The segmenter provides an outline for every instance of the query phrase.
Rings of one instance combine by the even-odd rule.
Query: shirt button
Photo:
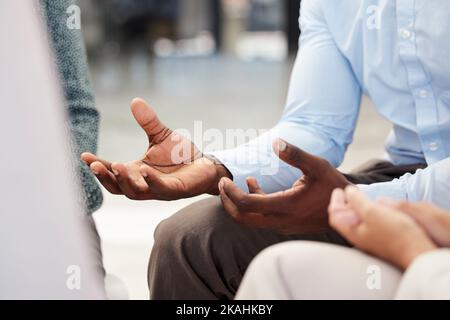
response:
[[[401,37],[404,39],[408,39],[410,38],[412,34],[411,31],[410,31],[406,29],[402,29],[400,32]]]
[[[428,95],[428,91],[426,90],[420,90],[419,93],[419,97],[424,98],[426,98]]]
[[[437,148],[439,148],[437,143],[435,142],[433,142],[429,144],[429,147],[431,151],[435,151],[439,149]]]

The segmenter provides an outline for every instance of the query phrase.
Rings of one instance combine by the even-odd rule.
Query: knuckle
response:
[[[299,161],[300,159],[301,158],[298,150],[291,147],[287,149],[287,156],[290,160],[295,161]]]
[[[316,160],[318,164],[322,167],[331,167],[331,166],[330,162],[326,159],[318,157],[316,157]]]
[[[326,173],[322,170],[330,169],[333,168],[334,169],[329,162],[329,161],[323,158],[317,157],[315,157],[314,163],[315,167],[318,171],[318,173]]]

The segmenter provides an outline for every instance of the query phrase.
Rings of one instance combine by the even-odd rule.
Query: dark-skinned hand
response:
[[[191,141],[166,127],[158,118],[154,110],[143,99],[137,98],[131,102],[131,110],[136,120],[145,132],[149,141],[149,145],[144,155],[136,160],[124,163],[110,162],[102,159],[90,153],[84,153],[81,157],[103,185],[110,193],[124,195],[133,200],[148,200],[152,199],[163,200],[172,200],[190,197],[205,193],[218,194],[218,181],[222,177],[230,175],[225,167],[204,156]]]
[[[300,169],[303,173],[302,177],[294,183],[292,187],[287,190],[269,194],[263,192],[254,178],[250,177],[247,180],[249,194],[238,188],[229,178],[222,178],[219,184],[220,196],[226,212],[237,222],[251,227],[269,229],[285,234],[309,234],[318,233],[330,230],[328,220],[327,209],[332,191],[336,188],[343,188],[351,183],[326,160],[310,154],[278,138],[274,143],[273,148],[277,155],[285,162]]]

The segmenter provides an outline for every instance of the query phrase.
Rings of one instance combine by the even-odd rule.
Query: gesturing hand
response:
[[[148,136],[149,146],[142,158],[125,163],[113,163],[109,162],[89,153],[84,153],[81,158],[89,165],[92,171],[107,190],[114,194],[123,194],[131,199],[138,200],[156,199],[161,200],[171,200],[194,196],[204,193],[218,194],[217,184],[221,177],[230,175],[225,168],[204,157],[190,140],[177,134],[168,128],[160,121],[152,108],[143,99],[137,98],[131,102],[131,110],[136,120]]]
[[[279,139],[274,144],[274,150],[283,161],[302,170],[303,175],[290,189],[270,194],[264,194],[255,179],[250,177],[247,181],[250,193],[246,193],[237,187],[230,179],[224,178],[219,183],[220,196],[225,210],[238,222],[252,227],[273,229],[281,233],[291,234],[314,233],[329,230],[327,214],[327,208],[331,193],[334,188],[342,188],[351,183],[347,179],[324,159],[311,155],[292,145]]]

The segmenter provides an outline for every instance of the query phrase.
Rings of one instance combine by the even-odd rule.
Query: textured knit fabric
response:
[[[81,153],[86,151],[95,153],[97,148],[99,114],[95,107],[95,101],[90,81],[86,55],[82,37],[80,29],[70,29],[67,25],[67,21],[70,16],[67,10],[75,2],[71,0],[40,0],[42,12],[49,31],[49,41],[53,46],[55,59],[66,101],[65,108],[67,109],[75,163],[78,167],[79,176],[83,191],[81,195],[87,212],[91,213],[100,207],[102,200],[102,194],[98,184],[89,169],[80,159]]]

